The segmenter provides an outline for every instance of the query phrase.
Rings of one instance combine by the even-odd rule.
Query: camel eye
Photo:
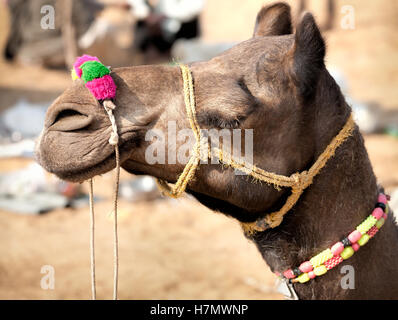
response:
[[[239,128],[241,119],[236,117],[232,118],[229,118],[222,114],[217,111],[210,111],[206,112],[202,112],[197,115],[198,122],[202,125],[207,127],[209,128],[230,129],[234,129]]]

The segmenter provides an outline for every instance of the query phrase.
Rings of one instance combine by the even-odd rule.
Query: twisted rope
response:
[[[195,137],[196,142],[193,149],[193,154],[178,179],[174,186],[170,186],[166,181],[157,178],[157,184],[162,193],[168,196],[175,198],[180,197],[185,190],[187,185],[193,178],[200,161],[201,133],[196,117],[195,101],[192,76],[188,67],[184,65],[180,65],[184,86],[184,99],[189,122]]]
[[[234,159],[232,155],[219,148],[211,148],[208,157],[212,155],[218,158],[220,163],[241,171],[251,176],[255,179],[272,185],[278,190],[282,187],[290,187],[292,191],[285,204],[280,210],[267,214],[262,218],[254,222],[248,223],[241,223],[242,228],[246,234],[263,231],[269,228],[274,228],[280,225],[285,214],[295,205],[305,189],[312,184],[314,178],[326,164],[329,159],[334,156],[336,149],[352,134],[355,124],[351,113],[346,123],[339,133],[334,138],[308,171],[297,172],[289,176],[280,175],[257,168],[255,165],[248,163],[241,159]],[[201,149],[201,131],[196,119],[196,113],[194,89],[191,71],[186,65],[179,65],[182,74],[183,84],[184,98],[187,116],[196,141],[191,157],[174,186],[170,186],[166,181],[157,178],[157,184],[162,193],[171,197],[176,198],[182,195],[188,184],[193,178],[200,161]]]
[[[91,284],[92,296],[92,300],[96,300],[96,288],[95,267],[95,222],[94,207],[93,202],[94,204],[93,195],[93,179],[89,179],[89,196],[90,218],[90,241],[91,263]]]
[[[118,145],[116,143],[115,148],[116,170],[115,176],[114,195],[114,199],[113,203],[114,207],[113,211],[114,215],[114,272],[114,280],[113,297],[114,301],[118,299],[118,282],[119,264],[118,241],[118,222],[117,218],[118,200],[118,195],[120,175],[120,158]]]
[[[102,64],[97,57],[87,55],[83,55],[76,58],[71,74],[73,80],[81,79],[84,83],[86,87],[97,100],[101,101],[111,123],[111,135],[108,141],[115,149],[116,174],[113,199],[114,227],[114,279],[113,298],[117,300],[118,278],[118,264],[119,266],[118,247],[117,216],[117,206],[120,172],[120,158],[118,145],[119,139],[116,121],[113,112],[116,107],[112,100],[115,96],[117,87],[113,79],[110,75],[111,69]],[[92,298],[96,300],[95,265],[94,227],[93,181],[91,178],[89,182],[90,186],[90,204],[91,234],[90,239],[91,261]]]
[[[119,265],[118,242],[118,236],[117,213],[118,205],[117,207],[120,176],[120,157],[118,143],[119,139],[116,122],[113,112],[115,105],[111,100],[105,100],[103,103],[104,108],[108,115],[111,125],[112,131],[108,142],[115,147],[115,158],[116,166],[115,181],[113,197],[113,207],[114,227],[113,231],[114,245],[114,257],[113,261],[114,267],[113,299],[117,301],[118,295],[118,275]],[[95,266],[95,257],[94,234],[94,216],[93,193],[93,181],[92,179],[89,180],[90,190],[89,188],[90,201],[91,233],[90,245],[91,255],[91,270],[92,292],[92,299],[96,300],[96,289]]]

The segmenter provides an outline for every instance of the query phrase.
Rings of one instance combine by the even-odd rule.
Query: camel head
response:
[[[336,133],[333,129],[334,119],[344,111],[340,109],[344,103],[338,87],[324,66],[325,44],[313,17],[309,12],[300,19],[293,34],[289,5],[278,3],[261,9],[258,13],[252,38],[239,44],[209,61],[189,64],[193,76],[196,101],[197,119],[201,129],[253,129],[253,163],[264,170],[286,175],[307,169]],[[190,128],[185,109],[181,72],[177,66],[152,65],[113,69],[111,74],[117,86],[115,118],[119,127],[121,160],[123,169],[135,174],[148,174],[174,183],[184,168],[184,163],[168,163],[167,158],[185,142],[177,140],[175,147],[166,144],[166,163],[147,163],[146,152],[153,142],[147,139],[147,130],[168,132],[170,121],[174,121],[177,131]],[[114,148],[107,143],[111,132],[110,123],[105,111],[85,87],[81,80],[76,80],[49,108],[46,116],[45,125],[37,145],[37,159],[44,168],[65,180],[82,181],[111,170],[115,167]],[[232,169],[209,163],[200,165],[186,190],[207,206],[233,216],[242,221],[253,221],[264,212],[271,211],[284,203],[289,190],[277,190],[267,184],[254,184],[247,176],[239,175]]]

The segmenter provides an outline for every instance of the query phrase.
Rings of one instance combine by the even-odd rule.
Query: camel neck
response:
[[[375,177],[360,133],[356,130],[351,138],[337,151],[335,156],[315,179],[313,184],[305,192],[297,204],[286,216],[282,224],[277,228],[256,234],[253,239],[261,253],[273,272],[280,272],[296,266],[332,245],[350,232],[371,213],[377,200],[378,190]],[[397,254],[398,232],[390,215],[385,225],[378,235],[351,258],[326,275],[309,283],[293,285],[300,298],[330,299],[363,297],[367,294],[372,297],[374,292],[371,288],[372,282],[376,281],[378,272],[374,267],[375,261],[370,267],[369,262],[373,259],[381,265],[384,259],[390,259],[387,254]],[[356,290],[345,289],[339,284],[344,274],[340,274],[341,266],[351,265],[357,276],[355,281],[357,285]],[[395,244],[387,249],[384,241]],[[397,268],[397,259],[390,262]],[[358,277],[362,286],[359,291]],[[380,284],[372,284],[380,287]]]

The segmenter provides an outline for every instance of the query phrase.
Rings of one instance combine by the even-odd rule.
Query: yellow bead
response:
[[[382,217],[377,221],[376,226],[379,230],[383,225],[385,223],[385,219]]]
[[[330,248],[326,249],[314,257],[309,260],[314,268],[322,264],[326,261],[333,257],[333,253],[331,251]]]
[[[304,283],[310,280],[310,278],[308,274],[309,273],[303,273],[297,277],[297,281],[301,283]]]
[[[313,272],[314,272],[316,276],[320,276],[326,273],[327,271],[327,269],[325,265],[321,265],[319,266],[315,268],[314,268]]]
[[[358,241],[358,244],[361,246],[363,246],[369,241],[370,237],[368,234],[364,234]]]
[[[385,214],[388,214],[389,212],[389,207],[390,206],[386,205]]]
[[[349,246],[345,248],[340,255],[344,260],[348,259],[349,258],[353,255],[355,251],[354,250],[351,246]]]
[[[366,220],[359,225],[356,229],[357,230],[363,235],[367,233],[371,227],[375,225],[377,221],[377,219],[371,215],[366,219]]]

